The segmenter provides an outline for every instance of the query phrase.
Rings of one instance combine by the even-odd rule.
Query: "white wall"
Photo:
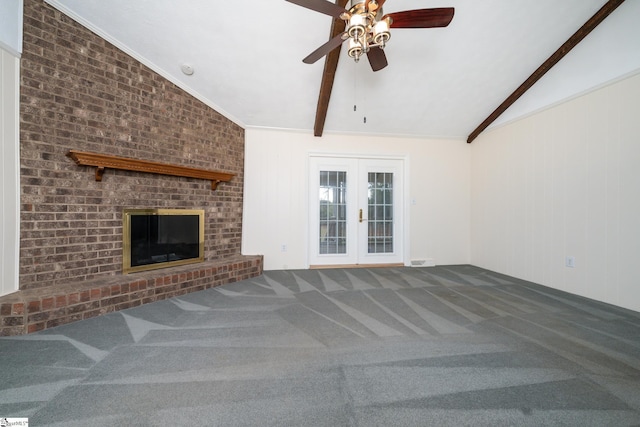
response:
[[[408,195],[410,250],[407,259],[431,259],[438,264],[463,264],[469,262],[470,147],[463,140],[431,140],[345,135],[328,135],[318,138],[306,133],[259,129],[247,129],[245,133],[245,183],[243,229],[243,254],[263,254],[265,270],[282,269],[303,269],[308,267],[307,249],[308,237],[308,153],[343,153],[347,155],[382,155],[405,156],[408,160]],[[283,243],[288,247],[286,253],[281,250]],[[410,199],[415,199],[415,205],[410,204]]]
[[[640,93],[640,73],[629,78],[482,135],[472,144],[471,167],[471,263],[475,265],[609,303],[640,311],[640,276],[637,265],[640,259]],[[565,267],[566,256],[575,257],[575,268]]]
[[[19,227],[19,133],[18,129],[19,105],[19,58],[1,48],[0,49],[0,295],[16,291],[18,287]]]

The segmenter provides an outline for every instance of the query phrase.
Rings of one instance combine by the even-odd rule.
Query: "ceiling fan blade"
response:
[[[307,64],[312,64],[314,63],[341,45],[344,41],[343,36],[347,33],[343,32],[334,37],[303,59],[303,62]]]
[[[406,11],[387,14],[384,18],[388,17],[392,18],[391,28],[424,28],[445,27],[449,25],[454,15],[454,8],[432,8],[430,9],[423,9]]]
[[[373,71],[378,71],[386,67],[388,64],[384,50],[377,47],[372,47],[367,54],[369,62]]]
[[[347,10],[335,4],[325,0],[285,0],[287,1],[312,10],[318,12],[331,16],[335,18],[339,18],[341,14]]]

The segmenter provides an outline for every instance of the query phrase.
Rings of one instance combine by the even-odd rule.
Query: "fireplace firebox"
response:
[[[123,213],[123,274],[175,266],[204,261],[204,210],[170,209],[125,209]]]

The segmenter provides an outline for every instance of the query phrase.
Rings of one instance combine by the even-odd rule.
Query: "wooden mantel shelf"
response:
[[[211,184],[212,190],[216,190],[217,186],[220,182],[228,182],[233,178],[234,174],[225,173],[221,172],[161,163],[120,157],[104,154],[77,151],[72,149],[67,155],[74,160],[77,165],[82,166],[96,166],[95,181],[101,181],[106,168],[118,169],[132,171],[143,172],[174,176],[196,178],[211,180]]]

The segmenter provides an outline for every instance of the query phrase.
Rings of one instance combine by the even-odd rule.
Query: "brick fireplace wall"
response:
[[[111,286],[127,285],[142,280],[151,284],[177,281],[193,272],[200,278],[207,266],[223,273],[221,281],[214,273],[209,282],[213,285],[261,274],[261,257],[240,257],[243,197],[244,130],[195,98],[41,0],[24,0],[24,44],[21,65],[20,137],[21,141],[21,222],[20,291],[0,306],[2,334],[30,332],[81,318],[69,306],[79,304],[80,293],[70,301],[67,295],[76,293],[72,286],[83,290],[102,289],[105,280]],[[122,212],[124,208],[159,208],[205,209],[205,264],[191,268],[144,275],[122,275]],[[70,150],[87,151],[232,173],[236,176],[228,183],[221,183],[214,193],[210,181],[107,169],[101,182],[94,181],[94,168],[77,166],[67,155]],[[121,297],[118,303],[100,302],[92,307],[90,316],[126,307]],[[60,295],[59,289],[69,289],[59,304],[48,299]],[[177,284],[175,292],[185,292],[190,287]],[[200,280],[193,288],[206,288],[208,284]],[[172,296],[170,292],[158,292],[158,298]],[[230,272],[228,265],[233,266],[243,272]],[[44,300],[50,311],[42,309]]]

